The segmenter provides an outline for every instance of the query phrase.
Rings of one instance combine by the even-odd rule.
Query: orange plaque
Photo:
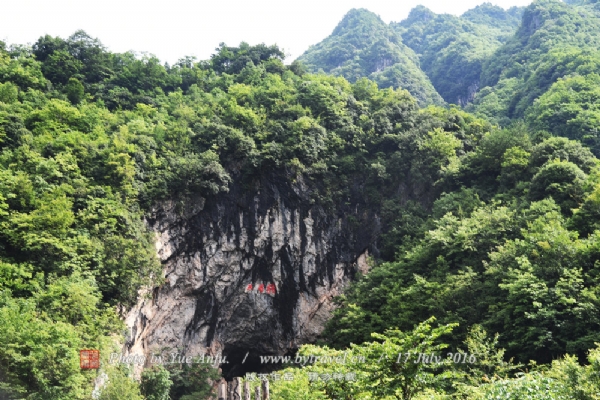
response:
[[[99,350],[91,350],[87,349],[85,350],[80,350],[80,369],[99,369]]]

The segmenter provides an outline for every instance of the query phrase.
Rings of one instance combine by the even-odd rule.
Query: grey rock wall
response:
[[[314,341],[321,332],[334,307],[332,298],[341,293],[358,270],[367,271],[366,256],[377,252],[375,244],[380,228],[378,215],[357,203],[347,204],[345,210],[327,211],[319,205],[311,205],[310,190],[301,180],[295,182],[271,175],[251,187],[244,187],[238,183],[231,185],[230,191],[208,199],[198,198],[183,202],[166,202],[156,207],[147,222],[156,233],[156,251],[164,266],[165,283],[152,291],[151,296],[143,296],[125,318],[130,335],[123,352],[130,354],[144,354],[149,360],[152,353],[166,354],[178,350],[188,356],[209,355],[226,357],[227,363],[220,364],[227,377],[239,376],[248,371],[265,370],[258,362],[258,355],[287,355],[301,344]],[[274,292],[265,293],[268,284],[274,284]],[[263,293],[258,292],[262,283]]]

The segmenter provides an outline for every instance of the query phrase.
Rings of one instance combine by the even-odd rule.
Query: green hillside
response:
[[[293,357],[362,358],[360,364],[313,361],[275,365],[276,372],[295,378],[271,380],[271,397],[284,400],[365,399],[483,399],[590,400],[600,398],[600,143],[600,5],[586,1],[570,4],[549,0],[538,0],[525,9],[503,10],[485,3],[459,17],[437,14],[417,6],[405,21],[388,25],[366,10],[351,10],[331,35],[288,66],[278,46],[221,45],[207,61],[186,57],[171,67],[154,57],[112,52],[81,30],[66,39],[44,35],[31,46],[8,46],[0,41],[0,400],[189,400],[210,397],[218,370],[197,365],[146,368],[139,381],[127,367],[108,364],[108,355],[127,339],[122,316],[135,302],[140,288],[155,288],[165,283],[155,251],[153,234],[144,222],[158,202],[170,200],[180,212],[188,199],[213,199],[233,188],[258,191],[265,176],[283,186],[302,182],[310,201],[333,224],[359,210],[376,216],[379,231],[369,273],[356,279],[336,300],[338,306],[318,343],[301,346]],[[102,371],[80,369],[79,349],[101,350]],[[94,392],[95,379],[104,376],[109,380]]]
[[[391,86],[405,88],[423,104],[432,103],[431,89],[421,84],[425,81],[422,71],[445,102],[459,105],[501,126],[507,126],[518,120],[525,120],[532,128],[545,130],[553,134],[581,140],[599,154],[597,133],[600,119],[595,108],[582,104],[595,96],[577,77],[600,73],[598,54],[600,14],[598,3],[586,1],[564,3],[557,0],[539,0],[524,8],[512,8],[507,10],[485,3],[466,12],[461,17],[445,14],[436,14],[422,6],[415,7],[406,19],[398,23],[385,24],[375,15],[364,10],[352,10],[329,38],[307,50],[298,60],[306,64],[309,70],[341,75],[353,81],[361,77],[369,77],[383,87]],[[390,46],[381,46],[381,36],[393,38],[396,57],[389,57],[381,62],[381,55],[390,54]],[[565,94],[563,90],[576,91],[576,95]],[[559,79],[570,79],[570,82],[558,83]],[[566,101],[571,105],[566,108],[560,106]],[[383,66],[384,70],[372,73]],[[420,86],[421,94],[415,95]]]
[[[480,86],[480,76],[484,63],[494,52],[503,43],[512,35],[518,26],[521,10],[516,8],[507,11],[486,3],[467,12],[461,17],[444,14],[437,15],[421,5],[412,10],[407,19],[391,25],[402,37],[404,43],[418,54],[422,68],[442,97],[449,103],[464,105],[471,100]]]
[[[512,120],[525,118],[532,124],[555,134],[583,140],[595,149],[595,141],[588,140],[589,132],[598,126],[598,119],[594,114],[595,108],[588,103],[587,85],[572,85],[571,81],[594,80],[593,75],[600,72],[600,62],[598,50],[600,45],[600,9],[597,4],[572,5],[550,0],[535,1],[525,10],[522,23],[515,35],[486,62],[481,77],[482,88],[469,109],[503,125],[509,124]]]
[[[377,16],[365,10],[351,10],[330,36],[320,43],[309,48],[298,60],[306,65],[310,71],[330,73],[343,76],[352,81],[362,77],[368,77],[383,87],[403,88],[419,99],[421,104],[439,103],[439,97],[433,92],[437,91],[446,102],[463,105],[470,101],[479,86],[479,77],[484,63],[502,43],[506,41],[516,30],[521,18],[521,9],[513,8],[506,11],[487,2],[458,17],[447,14],[438,15],[422,6],[415,7],[404,21],[387,25]],[[435,90],[431,89],[430,81]]]
[[[467,11],[460,17],[476,24],[485,26],[502,31],[507,36],[511,36],[520,24],[524,7],[512,7],[507,10],[489,3],[483,3],[470,10]]]
[[[392,87],[406,89],[417,99],[420,105],[434,104],[441,105],[443,101],[419,66],[419,59],[412,50],[403,44],[400,36],[376,15],[364,9],[357,10],[353,8],[344,18],[329,37],[318,44],[311,47],[297,60],[302,63],[312,72],[322,72],[346,78],[349,82],[354,82],[362,77],[366,77],[378,83],[379,87],[384,88]]]

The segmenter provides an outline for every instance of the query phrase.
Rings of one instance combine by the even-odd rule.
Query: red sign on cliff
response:
[[[274,283],[268,283],[265,287],[265,283],[261,283],[256,287],[256,291],[261,294],[265,293],[271,295],[275,295],[277,291],[276,286]],[[246,287],[245,292],[248,293],[252,292],[254,288],[253,284],[248,284]]]

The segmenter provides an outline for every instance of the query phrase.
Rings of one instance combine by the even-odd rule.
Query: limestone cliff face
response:
[[[280,177],[270,175],[251,188],[231,184],[230,191],[208,199],[198,198],[184,203],[166,202],[156,207],[147,222],[157,235],[156,250],[164,266],[165,284],[153,290],[151,298],[143,296],[125,318],[131,333],[124,353],[146,355],[179,349],[187,355],[218,354],[227,357],[228,364],[221,365],[227,376],[240,375],[247,371],[261,369],[256,360],[258,355],[284,355],[304,343],[313,341],[322,330],[333,308],[332,298],[340,293],[358,270],[367,268],[366,255],[377,251],[375,242],[381,227],[376,213],[351,202],[345,211],[327,212],[320,206],[310,204],[310,190],[301,180],[294,183]],[[271,292],[266,294],[267,285],[272,283]],[[249,356],[243,365],[242,360],[249,351]]]

